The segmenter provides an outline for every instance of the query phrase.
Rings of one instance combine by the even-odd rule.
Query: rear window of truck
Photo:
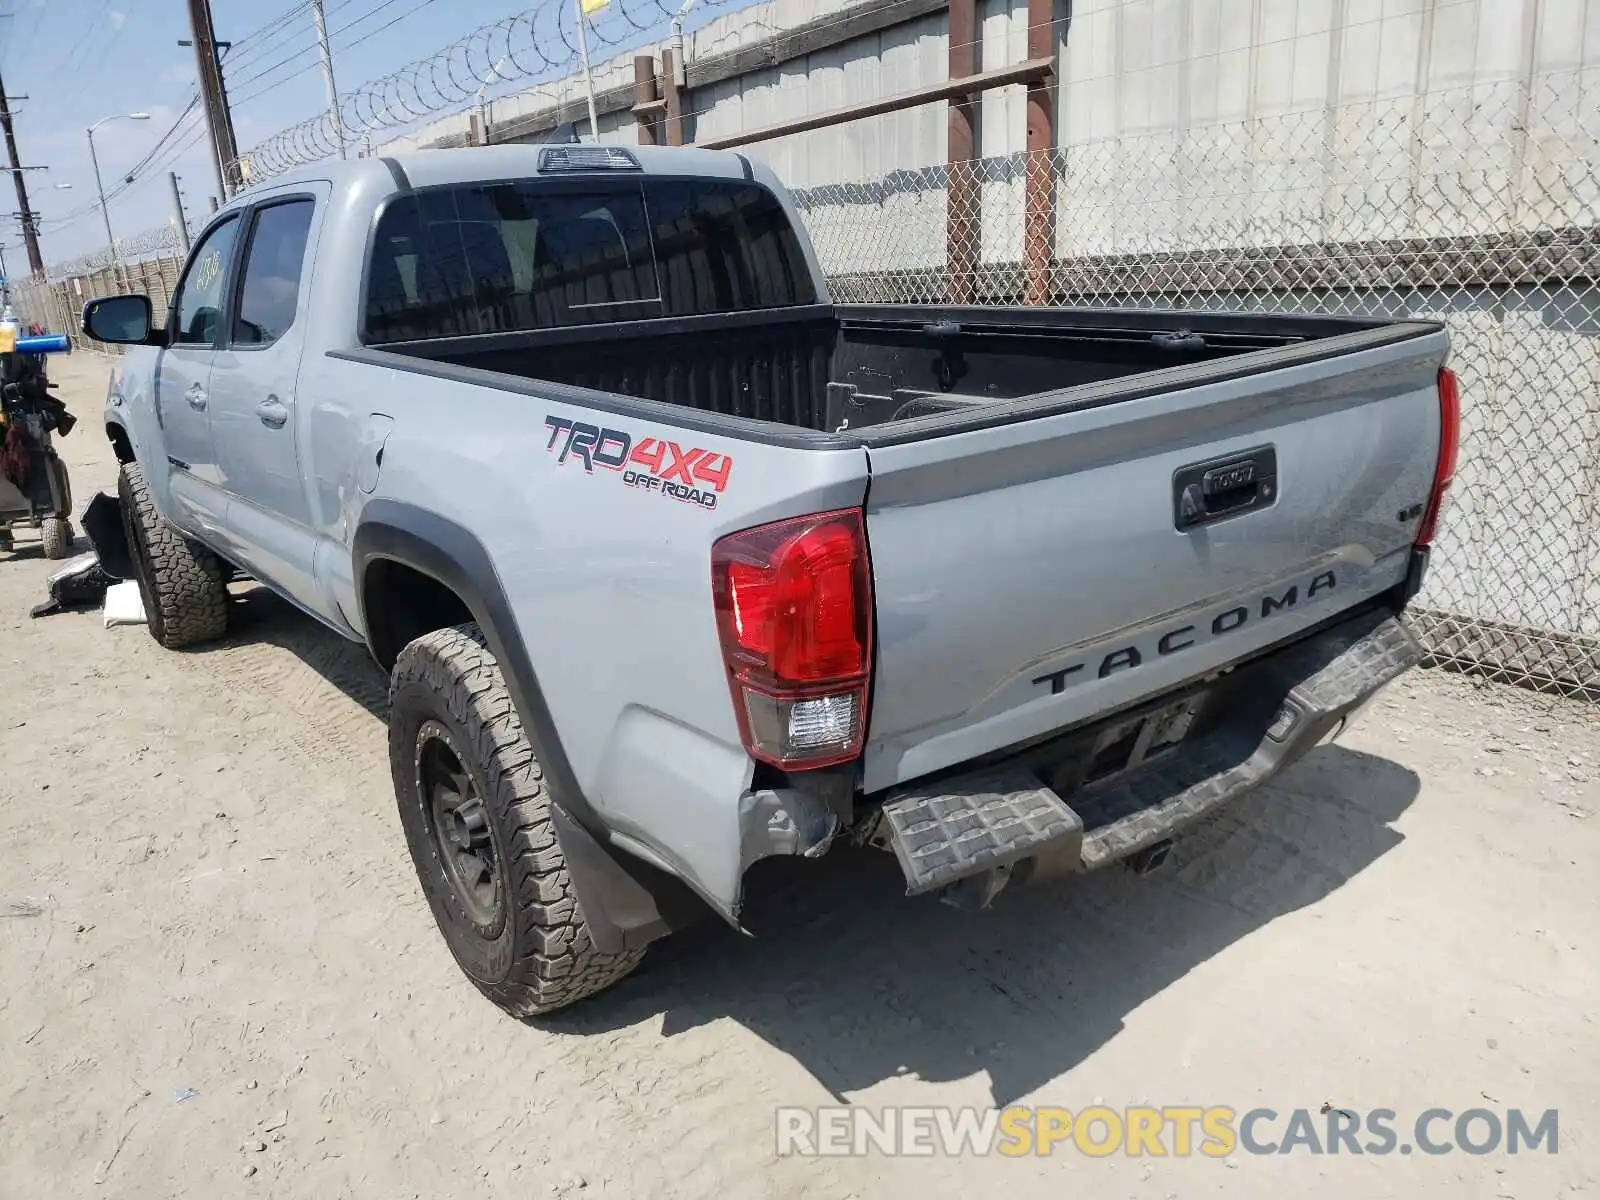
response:
[[[365,338],[368,344],[800,305],[815,303],[816,290],[795,232],[777,198],[765,187],[742,181],[650,179],[592,189],[553,188],[538,181],[509,181],[428,189],[401,196],[386,206],[375,231],[366,287]]]

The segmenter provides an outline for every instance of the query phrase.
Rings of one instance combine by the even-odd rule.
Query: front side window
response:
[[[256,214],[241,279],[239,308],[231,341],[239,345],[268,345],[283,335],[293,324],[315,202],[308,199],[277,204],[261,209]]]
[[[373,343],[777,307],[816,303],[815,287],[796,234],[775,195],[758,185],[736,181],[647,179],[576,192],[535,180],[430,189],[397,198],[387,206],[375,232],[367,286],[366,339]]]
[[[237,216],[231,216],[208,232],[191,256],[188,268],[179,289],[175,308],[176,319],[172,342],[181,345],[211,345],[221,322],[224,287],[239,223]]]

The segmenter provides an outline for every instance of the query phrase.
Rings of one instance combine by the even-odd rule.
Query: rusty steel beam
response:
[[[656,145],[655,119],[664,106],[659,98],[656,77],[656,62],[652,55],[641,54],[634,57],[634,99],[633,112],[636,120],[639,145]]]
[[[976,174],[978,93],[966,92],[951,96],[948,108],[947,147],[947,271],[951,304],[971,303],[980,242],[981,209]],[[951,81],[975,76],[980,58],[977,37],[977,0],[950,0],[948,22],[948,73]]]
[[[1030,82],[1041,75],[1053,73],[1053,60],[1045,59],[1026,62],[875,99],[856,103],[760,127],[701,141],[695,144],[708,148],[728,148],[911,108],[960,95],[975,94],[998,87]]]
[[[1051,266],[1054,256],[1054,92],[1052,75],[1041,75],[1028,83],[1026,109],[1026,166],[1024,190],[1024,249],[1025,303],[1032,305],[1047,305],[1052,293]],[[1030,60],[1054,60],[1053,0],[1028,0],[1027,54]]]
[[[676,80],[674,50],[667,49],[662,52],[663,69],[662,90],[665,102],[665,129],[667,146],[684,146],[683,93]]]

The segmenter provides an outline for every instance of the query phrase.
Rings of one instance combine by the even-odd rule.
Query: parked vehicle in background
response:
[[[46,368],[48,354],[66,352],[69,344],[63,335],[42,335],[35,325],[25,335],[8,302],[0,315],[0,551],[9,552],[15,547],[13,531],[18,528],[38,529],[42,552],[47,559],[62,560],[71,552],[73,533],[71,524],[72,494],[67,468],[54,449],[54,436],[68,436],[77,420],[53,394]]]
[[[740,155],[688,149],[553,146],[474,149],[325,164],[236,197],[198,237],[164,323],[141,296],[97,300],[84,310],[85,333],[133,346],[112,378],[106,417],[152,634],[166,646],[191,646],[227,632],[230,577],[249,574],[371,653],[391,676],[389,742],[399,812],[424,890],[450,949],[470,979],[508,1013],[543,1014],[627,975],[650,942],[708,908],[737,924],[746,870],[768,855],[820,856],[842,837],[894,851],[910,890],[982,907],[1010,880],[1040,881],[1120,861],[1153,867],[1183,827],[1297,760],[1420,655],[1396,618],[1419,586],[1455,456],[1459,406],[1439,324],[1248,314],[834,305],[785,191],[766,168]]]

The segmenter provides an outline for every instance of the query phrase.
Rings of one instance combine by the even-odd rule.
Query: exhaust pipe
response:
[[[1166,863],[1174,845],[1173,839],[1167,838],[1131,855],[1122,862],[1133,874],[1141,876],[1148,875],[1158,870]]]

